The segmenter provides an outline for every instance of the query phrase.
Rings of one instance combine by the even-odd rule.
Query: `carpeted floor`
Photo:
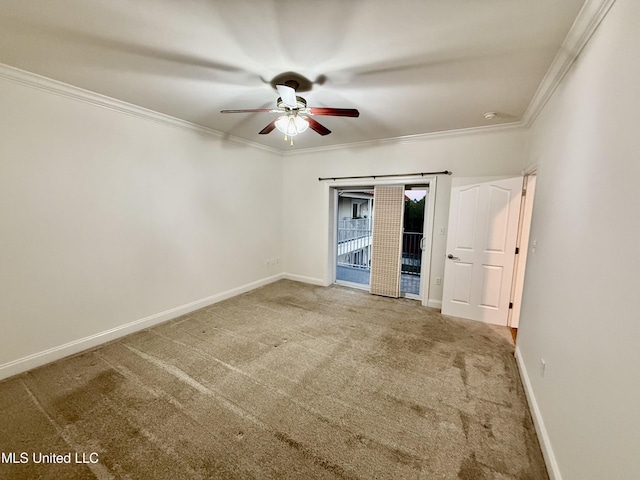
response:
[[[338,286],[324,288],[287,281],[280,281],[82,354],[50,364],[0,383],[0,479],[129,478],[133,479],[220,478],[257,479],[284,478],[532,480],[548,479],[513,356],[513,343],[509,329],[444,317],[412,300],[389,299]],[[69,463],[34,463],[70,453]],[[15,461],[26,458],[28,463],[7,463],[9,452],[15,452]]]

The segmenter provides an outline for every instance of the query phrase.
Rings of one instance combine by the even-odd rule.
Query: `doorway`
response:
[[[373,230],[375,226],[375,200],[374,191],[376,186],[404,186],[404,205],[407,222],[403,224],[401,244],[398,254],[401,258],[401,267],[398,271],[400,296],[420,300],[426,307],[428,299],[436,183],[436,177],[422,177],[392,180],[375,179],[369,184],[356,184],[338,180],[327,183],[330,226],[329,262],[328,269],[331,282],[370,291],[373,238]]]

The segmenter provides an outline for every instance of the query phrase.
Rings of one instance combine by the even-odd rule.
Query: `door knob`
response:
[[[448,254],[447,257],[449,259],[456,260],[460,260],[459,257],[456,257],[451,254]]]

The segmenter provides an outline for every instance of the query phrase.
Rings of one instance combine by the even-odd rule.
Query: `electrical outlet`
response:
[[[435,280],[435,284],[437,285],[441,285],[441,277],[436,277]]]
[[[541,377],[544,377],[545,373],[546,365],[546,361],[545,363],[544,359],[541,359],[540,367],[541,369]]]

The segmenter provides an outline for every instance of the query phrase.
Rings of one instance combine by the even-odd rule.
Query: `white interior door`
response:
[[[515,177],[492,181],[469,178],[452,179],[452,185],[447,244],[447,255],[444,276],[442,313],[499,325],[507,325],[511,286],[513,274],[523,178]]]

